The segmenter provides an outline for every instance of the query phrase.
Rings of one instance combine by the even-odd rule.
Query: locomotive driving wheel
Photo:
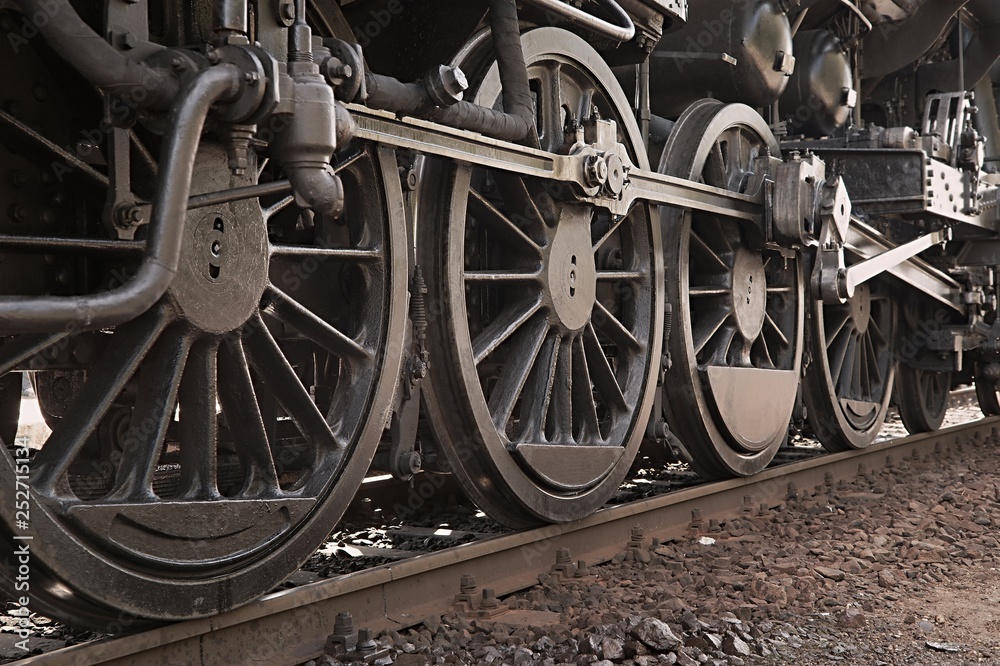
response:
[[[977,363],[975,367],[975,387],[979,406],[984,416],[996,416],[1000,415],[1000,382],[996,379],[991,377],[985,370],[988,364]]]
[[[337,165],[346,193],[346,213],[335,221],[297,209],[291,196],[271,201],[243,199],[189,211],[180,268],[166,296],[143,315],[112,330],[23,335],[5,338],[0,346],[1,371],[30,370],[42,385],[63,389],[40,393],[54,429],[39,450],[7,441],[0,464],[0,485],[25,490],[26,503],[0,502],[6,561],[17,562],[10,549],[23,543],[14,538],[31,536],[30,597],[36,611],[109,633],[139,626],[143,619],[172,620],[217,614],[273,589],[326,539],[362,481],[380,437],[397,378],[405,318],[406,278],[398,265],[405,252],[400,184],[394,151],[362,144],[354,155]],[[224,148],[203,144],[198,157],[192,193],[216,193],[254,183],[257,169],[246,178],[231,177]],[[3,571],[8,598],[15,598],[16,569]]]
[[[913,434],[936,431],[941,427],[949,406],[952,377],[952,372],[916,368],[900,361],[897,370],[896,392],[900,417],[907,431]]]
[[[669,426],[691,454],[693,468],[704,477],[752,475],[767,466],[785,438],[798,387],[803,331],[803,283],[799,258],[767,250],[754,249],[740,223],[720,216],[691,210],[664,207],[663,235],[665,248],[666,296],[674,311],[673,326],[667,343],[671,361],[664,383],[664,406]],[[689,107],[674,126],[660,162],[660,172],[740,193],[757,193],[764,178],[756,158],[780,153],[777,143],[764,121],[750,107],[703,100]]]
[[[891,294],[881,282],[861,284],[848,302],[842,305],[828,305],[814,298],[807,335],[812,362],[806,370],[803,394],[810,428],[827,450],[836,451],[865,448],[875,441],[888,411],[895,373],[894,352],[896,311]]]
[[[428,413],[439,442],[464,490],[490,515],[512,526],[576,520],[597,510],[617,490],[637,450],[652,403],[655,378],[652,369],[659,358],[662,315],[658,292],[662,283],[659,232],[651,206],[639,204],[619,219],[579,202],[557,185],[503,171],[439,164],[440,171],[424,174],[431,191],[423,192],[431,217],[422,222],[421,263],[432,277],[429,300],[441,306],[430,322],[431,362]],[[563,146],[565,127],[599,118],[617,122],[618,140],[628,147],[633,161],[645,167],[640,136],[627,101],[609,68],[584,40],[561,30],[541,27],[522,36],[531,89],[536,93],[538,139],[543,150],[555,151]],[[487,67],[475,101],[493,107],[501,95],[497,67]]]

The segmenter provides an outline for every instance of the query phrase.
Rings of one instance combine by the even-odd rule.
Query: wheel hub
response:
[[[871,320],[871,293],[868,284],[862,284],[857,287],[853,296],[849,299],[848,303],[851,318],[857,333],[862,335],[866,332]]]
[[[590,224],[591,214],[589,210],[576,207],[566,207],[561,215],[549,250],[546,277],[546,290],[554,314],[560,326],[568,332],[577,331],[583,328],[589,320],[594,306],[596,295],[596,268],[591,238]]]
[[[269,245],[263,221],[246,210],[235,216],[230,210],[214,210],[190,217],[186,228],[181,262],[170,292],[183,317],[200,330],[212,333],[224,333],[240,327],[257,309],[268,278]]]
[[[762,329],[766,310],[767,297],[765,272],[762,258],[759,254],[743,248],[738,248],[735,254],[733,273],[732,295],[736,322],[741,334],[745,339],[752,340],[759,336]]]

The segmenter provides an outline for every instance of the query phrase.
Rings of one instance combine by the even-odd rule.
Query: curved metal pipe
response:
[[[502,103],[504,111],[520,120],[527,132],[517,140],[528,138],[537,148],[538,140],[534,133],[535,118],[535,110],[530,87],[522,44],[516,4],[515,0],[491,0],[489,20],[502,88]]]
[[[299,205],[320,214],[338,217],[342,214],[345,202],[344,188],[340,178],[336,175],[329,164],[320,169],[313,165],[285,165],[286,177],[291,184],[296,200]]]
[[[618,42],[629,42],[635,37],[635,25],[626,11],[614,0],[594,0],[615,17],[615,23],[610,23],[584,11],[576,8],[559,0],[524,0],[529,4],[534,5],[546,11],[558,15],[579,26]]]
[[[178,93],[178,83],[173,77],[139,62],[128,59],[86,24],[67,0],[17,0],[27,20],[37,27],[49,46],[91,83],[105,92],[126,99],[137,107],[167,110]]]
[[[159,171],[160,175],[153,201],[145,254],[134,276],[122,285],[102,293],[86,296],[0,296],[0,332],[8,333],[94,330],[121,324],[145,312],[165,294],[178,268],[196,154],[206,119],[213,104],[233,97],[239,92],[243,76],[236,66],[225,64],[204,70],[191,80],[172,109],[167,125],[171,129],[164,142]]]

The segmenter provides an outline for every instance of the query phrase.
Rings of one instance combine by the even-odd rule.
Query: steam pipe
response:
[[[166,110],[177,96],[179,85],[174,78],[143,63],[131,60],[115,49],[84,22],[67,0],[17,0],[27,19],[36,25],[50,47],[92,84],[106,93],[123,98],[139,107]]]
[[[171,111],[167,127],[171,128],[165,139],[159,169],[160,176],[154,197],[145,254],[134,276],[124,284],[109,291],[89,296],[0,296],[0,331],[7,333],[64,331],[68,329],[93,330],[117,325],[137,317],[156,303],[167,291],[178,268],[196,154],[206,119],[213,104],[230,99],[239,93],[243,75],[235,65],[224,64],[201,71],[185,86]]]
[[[615,0],[594,0],[614,16],[614,23],[607,22],[579,9],[559,0],[528,0],[526,1],[548,12],[558,15],[575,24],[597,34],[619,42],[629,42],[635,37],[635,26],[627,12]]]

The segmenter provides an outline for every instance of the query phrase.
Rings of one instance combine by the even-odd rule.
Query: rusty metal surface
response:
[[[338,611],[351,611],[356,625],[379,630],[414,625],[430,614],[448,610],[463,574],[471,574],[501,595],[528,587],[554,562],[556,548],[569,548],[573,556],[594,563],[606,561],[625,548],[632,526],[641,526],[647,535],[665,539],[687,534],[693,509],[700,509],[702,520],[731,517],[749,496],[754,506],[765,503],[774,508],[786,500],[790,483],[801,489],[855,476],[862,465],[868,473],[885,467],[888,457],[898,462],[908,456],[931,454],[938,446],[943,456],[961,452],[959,447],[975,438],[981,440],[1000,430],[1000,416],[950,428],[932,434],[909,437],[877,444],[865,450],[833,454],[771,469],[753,478],[708,484],[605,510],[572,524],[551,526],[486,540],[267,596],[253,604],[218,617],[176,624],[121,639],[72,647],[16,662],[24,666],[50,665],[199,664],[225,665],[298,664],[319,655]]]

